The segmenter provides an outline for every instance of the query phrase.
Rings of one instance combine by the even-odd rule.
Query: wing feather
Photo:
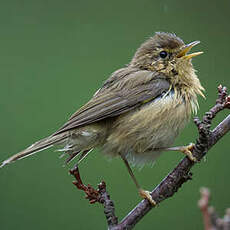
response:
[[[109,87],[106,83],[106,88],[101,88],[94,96],[91,100],[70,117],[70,118],[54,135],[70,130],[74,129],[81,126],[90,124],[101,120],[119,115],[141,106],[144,103],[153,100],[158,97],[164,92],[168,90],[170,86],[168,81],[163,77],[155,77],[149,78],[150,73],[146,74],[146,70],[143,75],[139,73],[135,76],[143,78],[142,84],[132,85],[131,88],[127,88],[127,85],[128,80],[131,79],[135,82],[135,77],[127,78],[127,82],[124,82],[125,88],[119,82],[121,90],[117,90],[116,84]],[[144,76],[147,80],[145,81]]]

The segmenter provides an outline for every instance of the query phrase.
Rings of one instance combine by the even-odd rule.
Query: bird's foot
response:
[[[188,146],[184,146],[180,147],[179,151],[180,151],[186,155],[191,161],[196,162],[197,162],[197,161],[196,157],[194,157],[191,151],[192,151],[195,145],[194,143],[190,143]]]
[[[156,206],[157,204],[152,198],[152,197],[149,191],[143,190],[144,189],[139,189],[139,193],[142,198],[146,199],[150,202],[152,206]]]

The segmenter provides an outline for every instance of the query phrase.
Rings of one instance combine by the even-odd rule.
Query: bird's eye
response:
[[[166,58],[168,54],[166,51],[161,51],[160,54],[159,54],[161,58]]]

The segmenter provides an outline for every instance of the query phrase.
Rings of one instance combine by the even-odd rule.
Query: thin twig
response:
[[[209,189],[207,188],[201,188],[200,192],[201,194],[201,198],[198,202],[198,205],[201,211],[203,217],[204,227],[205,230],[230,230],[230,208],[226,209],[226,213],[224,217],[222,218],[218,217],[218,216],[214,208],[214,207],[209,206],[210,194]]]
[[[209,191],[207,188],[201,188],[200,191],[201,195],[201,199],[198,201],[198,205],[201,211],[203,216],[204,228],[206,230],[212,230],[211,217],[208,209],[209,207],[210,192]]]
[[[114,204],[106,190],[106,185],[104,181],[102,181],[99,185],[98,183],[98,188],[97,190],[92,187],[92,186],[88,184],[87,186],[83,184],[82,179],[81,179],[79,170],[78,165],[75,165],[74,168],[69,171],[71,175],[73,175],[76,180],[77,181],[73,181],[73,184],[80,190],[84,191],[86,195],[86,197],[85,198],[89,200],[90,204],[93,204],[97,202],[103,204],[104,206],[104,211],[109,229],[117,225],[118,221],[118,219],[115,215],[115,209]]]

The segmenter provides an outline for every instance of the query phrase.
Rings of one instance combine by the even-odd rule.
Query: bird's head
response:
[[[192,58],[199,55],[204,52],[197,52],[188,54],[191,48],[200,43],[197,40],[186,45],[181,39],[174,34],[162,32],[157,32],[154,36],[150,38],[139,47],[134,56],[130,64],[132,66],[145,70],[156,71],[165,75],[170,79],[173,84],[184,84],[189,86],[190,83],[193,78],[196,78],[195,72],[191,60]]]

